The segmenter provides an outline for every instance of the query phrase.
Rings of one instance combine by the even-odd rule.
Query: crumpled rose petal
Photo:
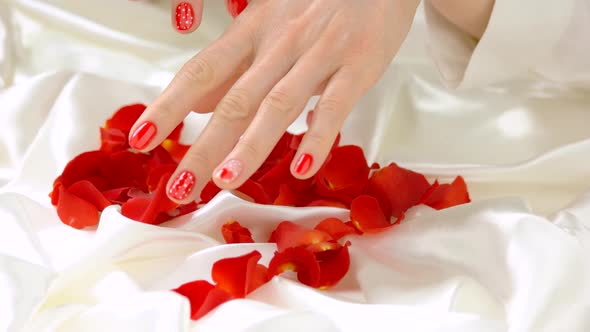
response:
[[[333,239],[338,240],[344,236],[357,233],[353,227],[347,225],[341,220],[337,218],[329,218],[322,220],[314,229],[322,231],[330,235]]]
[[[354,226],[359,230],[363,232],[377,232],[391,226],[389,219],[385,217],[380,207],[380,205],[377,199],[371,196],[366,195],[362,195],[352,200],[350,215]]]
[[[105,191],[102,192],[105,198],[106,198],[113,203],[118,204],[122,204],[131,198],[127,195],[130,189],[130,187],[124,187],[122,188],[118,188]]]
[[[214,263],[212,270],[212,278],[219,288],[225,291],[235,297],[242,298],[260,286],[268,281],[267,271],[265,267],[260,268],[258,262],[262,256],[259,252],[255,250],[245,255],[229,258],[222,259]]]
[[[312,244],[326,242],[332,240],[329,234],[319,230],[309,229],[289,221],[282,221],[276,228],[271,237],[276,242],[278,251],[281,252],[290,248],[310,245]]]
[[[226,223],[222,226],[221,232],[224,239],[227,244],[244,243],[254,243],[251,232],[246,228],[242,226],[239,222],[235,221],[231,221]]]
[[[373,173],[369,181],[367,190],[367,194],[377,198],[386,217],[399,217],[411,207],[418,204],[423,196],[430,186],[424,175],[400,167],[394,163],[392,163],[386,167]]]
[[[422,203],[435,209],[439,210],[462,204],[468,203],[471,201],[468,193],[466,184],[464,180],[460,175],[450,184],[444,184],[440,185],[436,181],[424,195],[421,201]]]
[[[283,251],[275,253],[269,264],[268,270],[269,276],[273,277],[287,271],[292,271],[297,272],[297,279],[304,284],[312,287],[316,287],[319,285],[320,277],[320,266],[314,254],[303,247],[290,247]]]
[[[98,225],[99,219],[99,211],[95,206],[71,193],[67,192],[64,186],[59,186],[59,198],[57,204],[57,213],[63,223],[77,229],[82,229],[86,227]]]
[[[316,175],[316,189],[318,194],[325,198],[331,198],[349,204],[354,198],[363,193],[368,182],[369,168],[362,149],[358,146],[350,145],[335,148],[331,153],[329,158]]]
[[[122,205],[121,212],[124,216],[134,220],[150,224],[158,224],[169,219],[164,216],[160,216],[161,213],[175,209],[179,206],[169,199],[166,194],[166,185],[172,173],[170,172],[163,175],[160,179],[156,190],[148,197],[138,197],[130,199]]]
[[[90,203],[96,207],[100,212],[112,204],[91,182],[86,180],[82,180],[75,183],[70,186],[67,190],[67,192],[76,196]]]
[[[184,296],[189,300],[191,309],[191,319],[196,320],[202,317],[218,306],[234,298],[228,293],[215,287],[215,286],[204,280],[198,280],[192,282],[186,283],[175,289],[172,291]]]

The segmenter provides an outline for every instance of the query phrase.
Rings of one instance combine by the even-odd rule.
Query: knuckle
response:
[[[189,163],[189,167],[195,169],[195,168],[204,169],[213,169],[213,165],[210,158],[209,157],[206,153],[205,151],[198,149],[200,150],[195,150],[190,152],[187,156],[187,162]]]
[[[326,95],[321,99],[317,108],[325,115],[330,116],[328,117],[334,118],[341,113],[344,108],[340,100],[332,96]]]
[[[192,83],[207,83],[213,81],[215,76],[215,71],[213,66],[210,61],[202,56],[196,56],[184,65],[180,73],[181,77],[185,80]]]
[[[312,146],[322,147],[331,146],[332,144],[328,138],[324,135],[320,133],[311,131],[305,134],[306,143]]]
[[[275,90],[269,93],[262,103],[262,108],[268,111],[268,112],[291,113],[295,111],[297,106],[292,97],[288,94],[280,90]]]
[[[216,112],[222,120],[231,122],[238,121],[244,121],[250,117],[250,107],[248,95],[245,91],[239,90],[234,89],[224,97],[218,106]]]
[[[253,142],[247,139],[240,140],[239,147],[239,148],[241,152],[248,156],[251,160],[252,159],[256,160],[260,154],[260,150],[258,146]]]

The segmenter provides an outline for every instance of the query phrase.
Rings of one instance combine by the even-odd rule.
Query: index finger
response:
[[[243,65],[248,59],[251,49],[251,45],[241,29],[236,29],[227,33],[213,44],[196,55],[184,65],[161,95],[149,106],[132,127],[130,139],[130,144],[135,150],[143,151],[152,149],[165,139],[180,122],[192,111],[198,111],[199,103],[219,87],[227,83]],[[146,138],[144,134],[150,134]]]

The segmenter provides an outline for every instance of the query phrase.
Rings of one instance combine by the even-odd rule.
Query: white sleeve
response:
[[[496,0],[488,25],[480,41],[475,40],[452,24],[434,8],[429,1],[425,1],[424,6],[428,29],[428,46],[432,57],[447,85],[454,88],[479,87],[503,81],[538,76],[559,83],[590,88],[590,0]]]

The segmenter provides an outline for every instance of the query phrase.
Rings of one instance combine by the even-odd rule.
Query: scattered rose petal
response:
[[[353,227],[347,225],[341,220],[337,218],[329,218],[322,220],[314,229],[322,231],[330,235],[333,239],[338,240],[344,236],[357,233]]]
[[[268,280],[266,269],[258,268],[258,262],[262,256],[258,251],[253,251],[248,254],[236,257],[222,259],[216,262],[212,268],[212,278],[219,288],[225,291],[235,297],[242,298],[263,284]]]
[[[450,184],[444,184],[440,185],[436,181],[426,194],[425,194],[421,201],[422,203],[438,210],[443,209],[462,204],[469,203],[470,199],[464,179],[460,175]]]
[[[275,253],[275,254],[269,264],[268,271],[270,277],[278,275],[286,271],[290,271],[297,272],[297,277],[300,282],[311,287],[316,287],[319,285],[320,277],[320,266],[314,254],[303,247],[290,247],[283,251]]]
[[[361,195],[353,200],[351,206],[351,211],[350,213],[353,224],[357,229],[363,232],[370,232],[379,231],[392,225],[384,215],[380,207],[378,200],[371,196]]]
[[[370,178],[367,190],[367,194],[377,198],[383,211],[387,217],[391,216],[398,217],[411,207],[418,204],[423,196],[430,186],[424,175],[400,167],[393,163],[388,166],[377,171]]]
[[[64,186],[59,186],[59,199],[57,205],[57,213],[63,223],[77,229],[82,229],[86,227],[98,225],[99,221],[99,211],[94,205],[68,192],[67,191]]]
[[[230,244],[239,243],[254,243],[251,232],[246,228],[242,226],[239,222],[235,221],[231,221],[224,224],[221,229],[223,237],[226,243]]]

